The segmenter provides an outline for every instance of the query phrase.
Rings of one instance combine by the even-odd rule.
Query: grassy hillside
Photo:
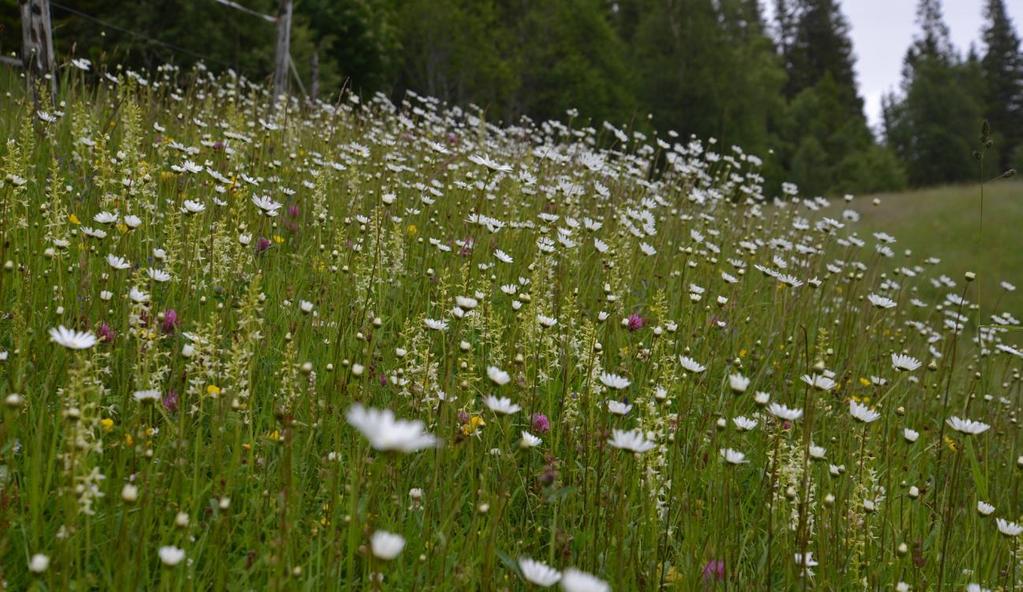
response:
[[[852,207],[863,216],[858,225],[860,232],[886,232],[898,240],[894,247],[900,258],[910,249],[912,262],[918,261],[920,256],[940,258],[942,271],[957,280],[967,271],[974,271],[982,288],[982,295],[1000,292],[998,287],[1001,280],[1015,283],[1023,277],[1023,181],[1003,181],[984,186],[983,227],[981,223],[981,194],[979,185],[938,187],[893,194],[888,193],[856,198]],[[944,295],[945,289],[939,289],[927,295]],[[834,206],[836,213],[847,206],[843,204]],[[927,286],[921,283],[920,290],[928,294]],[[873,198],[881,202],[877,205],[871,205]],[[1018,303],[1012,312],[1020,313]]]

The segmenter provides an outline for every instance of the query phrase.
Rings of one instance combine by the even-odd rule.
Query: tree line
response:
[[[323,99],[343,88],[364,95],[381,92],[397,100],[410,90],[458,105],[476,104],[494,121],[567,119],[570,112],[576,125],[606,121],[640,132],[716,138],[723,147],[735,144],[765,159],[765,176],[775,184],[791,179],[806,193],[868,192],[975,180],[1023,164],[1023,68],[1019,36],[1002,0],[983,0],[984,26],[980,45],[963,52],[952,45],[939,0],[918,0],[916,35],[904,58],[901,87],[884,97],[882,129],[870,130],[857,85],[849,26],[838,0],[773,0],[773,17],[768,21],[761,0],[296,0],[291,49],[298,73],[309,89],[314,76]],[[99,23],[54,7],[55,39],[59,56],[72,54],[99,62],[152,68],[168,61],[185,65],[202,58],[211,69],[231,68],[256,79],[272,71],[273,25],[208,0],[62,0],[77,11],[95,16]],[[21,44],[15,0],[0,0],[0,51],[9,54]],[[244,0],[245,7],[275,15],[278,0]],[[981,121],[990,121],[990,141],[980,139]],[[978,157],[982,152],[986,170],[982,173]]]

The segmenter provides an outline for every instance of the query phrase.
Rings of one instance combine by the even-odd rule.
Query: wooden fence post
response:
[[[319,90],[319,47],[314,47],[313,52],[310,58],[310,74],[311,78],[310,95],[310,99],[315,102],[318,98]]]
[[[34,97],[36,92],[35,81],[36,77],[44,78],[49,74],[49,82],[51,101],[55,101],[56,91],[56,77],[54,71],[54,58],[51,21],[49,0],[19,0],[22,29],[22,62],[26,72],[26,81]]]
[[[273,84],[275,101],[287,93],[290,56],[290,29],[293,4],[292,0],[280,0],[276,26],[277,26],[277,35],[275,57],[275,68]]]

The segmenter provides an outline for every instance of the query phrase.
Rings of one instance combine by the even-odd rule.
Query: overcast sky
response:
[[[861,95],[865,99],[867,115],[872,125],[880,122],[881,94],[898,87],[900,81],[902,60],[916,31],[915,14],[917,0],[841,0],[843,12],[850,23]],[[983,22],[982,7],[985,0],[943,0],[945,20],[949,27],[953,43],[964,54],[972,42],[979,46],[980,33]],[[1023,0],[1004,0],[1017,31],[1023,30]],[[770,18],[773,1],[767,0],[763,3]]]

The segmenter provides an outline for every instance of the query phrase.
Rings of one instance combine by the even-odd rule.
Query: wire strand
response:
[[[132,30],[124,28],[62,4],[51,0],[50,5],[70,14],[86,19],[99,25],[155,44],[160,45],[179,53],[185,54],[198,59],[230,68],[231,65],[222,61],[196,52],[180,46],[160,40]]]
[[[218,3],[262,19],[272,23],[277,23],[277,17],[264,14],[251,9],[231,0],[213,0]]]

